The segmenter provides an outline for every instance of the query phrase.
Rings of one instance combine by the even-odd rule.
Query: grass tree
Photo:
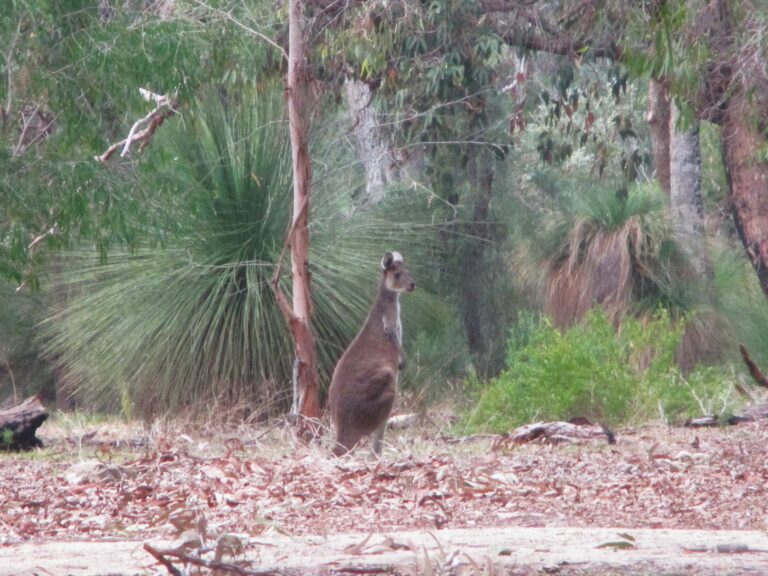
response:
[[[290,145],[280,92],[265,90],[226,97],[215,90],[157,135],[151,153],[144,156],[135,185],[153,198],[147,206],[143,246],[136,253],[111,251],[105,263],[94,262],[92,253],[66,259],[74,264],[68,275],[76,294],[65,311],[48,321],[48,351],[63,359],[75,384],[85,397],[136,409],[146,415],[196,404],[252,402],[264,410],[285,407],[287,386],[293,367],[291,338],[270,286],[292,214],[290,191],[292,182]],[[368,284],[373,290],[381,248],[397,238],[416,252],[427,245],[424,229],[403,218],[395,224],[374,211],[349,217],[350,193],[329,173],[318,179],[312,213],[313,330],[321,379],[327,379],[337,357],[355,332],[369,305]],[[291,289],[287,278],[279,277],[281,290]]]
[[[671,234],[663,215],[663,197],[659,190],[651,186],[632,186],[625,197],[607,188],[594,190],[577,195],[563,206],[536,250],[533,269],[538,269],[543,289],[545,310],[558,327],[567,327],[584,316],[594,305],[601,305],[616,321],[623,315],[645,307],[652,309],[660,305],[680,309],[682,302],[681,288],[676,280],[686,264],[672,240]]]

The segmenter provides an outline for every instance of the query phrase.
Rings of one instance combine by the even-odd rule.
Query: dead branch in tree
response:
[[[144,99],[155,103],[156,107],[144,117],[136,121],[132,126],[126,138],[111,145],[102,155],[93,158],[98,161],[104,163],[119,149],[122,148],[120,156],[124,158],[130,154],[130,146],[137,141],[141,143],[140,151],[144,150],[151,140],[158,127],[162,125],[165,120],[177,113],[178,100],[176,95],[171,97],[156,94],[148,90],[140,88],[139,91]],[[139,127],[146,124],[145,128],[139,130]]]
[[[58,226],[55,222],[52,226],[48,227],[46,231],[36,236],[33,239],[27,247],[30,259],[34,256],[36,251],[43,240],[58,233]],[[32,270],[27,270],[26,274],[27,276],[15,290],[18,293],[22,291],[26,285]]]
[[[222,573],[226,573],[235,574],[239,576],[286,576],[287,573],[278,569],[255,569],[247,568],[228,562],[224,562],[213,560],[207,560],[186,552],[177,548],[163,549],[157,548],[146,542],[143,547],[150,554],[164,566],[174,576],[182,576],[182,571],[174,566],[173,562],[169,558],[174,558],[182,562]]]
[[[17,145],[14,148],[13,157],[18,157],[22,155],[38,141],[49,134],[51,129],[56,119],[55,115],[49,121],[48,116],[42,109],[41,105],[37,105],[31,113],[27,111],[22,110],[20,117],[23,125]],[[28,134],[31,128],[34,132],[32,136],[28,141]],[[41,129],[40,122],[47,122]]]

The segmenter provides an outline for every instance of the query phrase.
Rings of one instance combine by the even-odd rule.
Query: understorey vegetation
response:
[[[682,372],[675,358],[684,333],[684,323],[671,320],[667,312],[660,311],[646,318],[625,317],[618,328],[604,310],[598,308],[588,312],[581,322],[562,333],[547,317],[530,315],[520,318],[509,340],[506,369],[488,384],[481,386],[476,405],[468,414],[463,424],[469,432],[488,431],[504,433],[528,422],[586,418],[591,421],[611,426],[629,426],[658,420],[671,424],[682,424],[685,419],[703,414],[729,414],[740,402],[734,387],[736,375],[731,368],[700,366],[688,373]]]

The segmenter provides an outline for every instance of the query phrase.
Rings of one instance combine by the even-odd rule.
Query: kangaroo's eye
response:
[[[400,279],[401,275],[401,273],[400,272],[396,272],[394,275],[395,279]]]

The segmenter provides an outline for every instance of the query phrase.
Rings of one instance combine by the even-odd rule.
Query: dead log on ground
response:
[[[709,415],[688,419],[683,426],[690,427],[713,427],[721,425],[735,425],[747,422],[753,422],[768,419],[768,402],[760,402],[747,405],[740,414],[731,415],[727,419],[722,420],[716,415]]]
[[[27,398],[19,404],[8,409],[0,410],[0,449],[7,450],[27,450],[42,446],[42,442],[36,437],[36,431],[44,421],[48,418],[48,414],[38,395]]]
[[[525,443],[535,441],[541,441],[553,443],[573,443],[594,440],[604,440],[611,444],[616,442],[614,433],[606,427],[600,424],[593,424],[585,419],[578,419],[578,423],[560,421],[548,422],[539,422],[521,426],[509,434],[501,436],[498,440],[493,442],[493,447],[509,442],[518,443]]]

